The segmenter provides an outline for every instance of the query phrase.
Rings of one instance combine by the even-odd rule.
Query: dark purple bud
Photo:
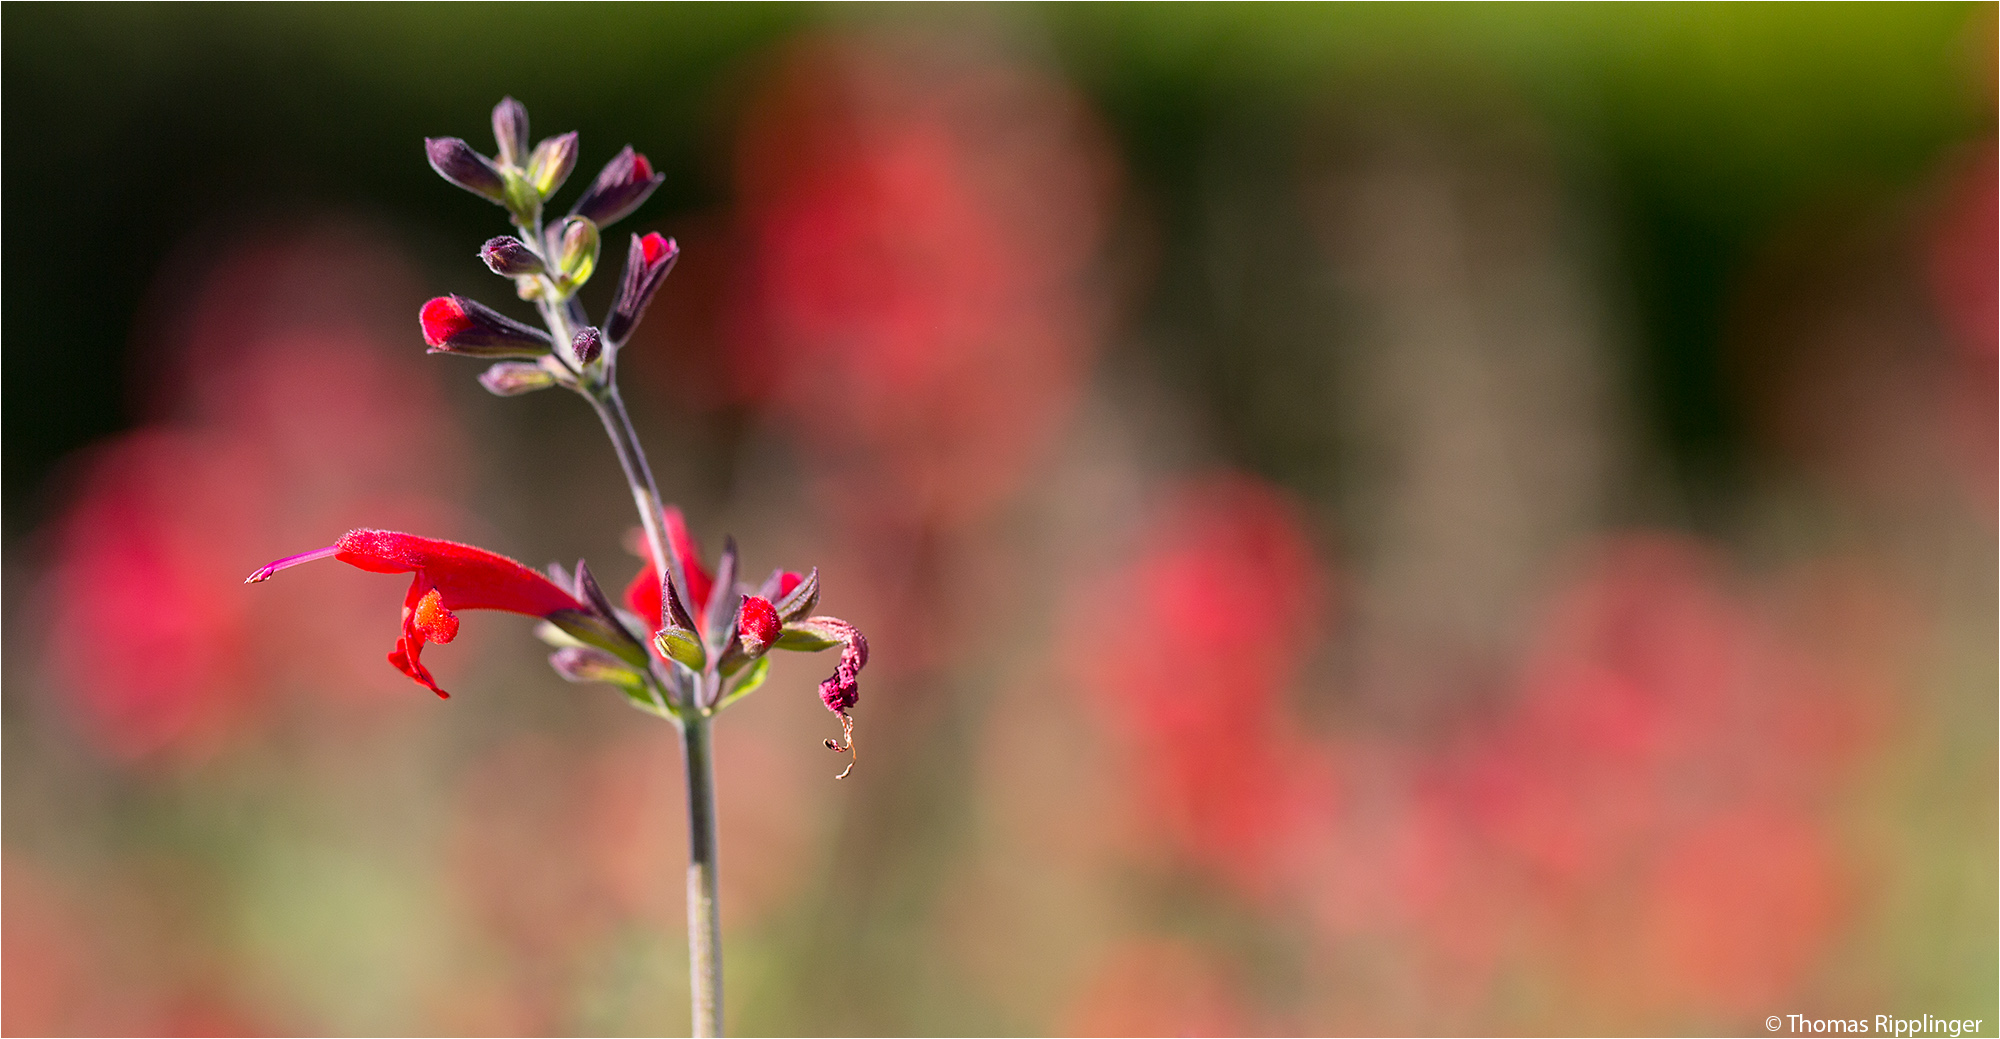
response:
[[[572,359],[580,366],[587,365],[598,358],[602,350],[602,336],[595,327],[586,327],[576,333],[571,345]]]
[[[642,317],[646,308],[677,260],[679,252],[677,243],[656,233],[650,233],[643,236],[634,235],[613,309],[605,324],[607,337],[615,344],[622,344]]]
[[[501,361],[495,363],[479,376],[480,383],[490,392],[499,396],[514,396],[548,388],[556,384],[554,375],[537,363],[525,361]]]
[[[701,629],[709,642],[711,655],[720,656],[733,634],[728,628],[736,613],[741,595],[736,586],[736,576],[738,553],[733,537],[727,537],[715,573],[709,597],[703,611]]]
[[[501,165],[520,166],[529,154],[529,119],[524,106],[509,95],[495,106],[492,113],[492,124],[498,148],[498,158]]]
[[[609,162],[572,210],[572,214],[589,218],[601,229],[632,213],[663,181],[665,175],[656,173],[644,155],[636,152],[628,145]]]
[[[546,269],[542,259],[526,244],[511,236],[500,236],[487,241],[480,250],[480,258],[494,273],[509,277],[531,276],[541,273]]]
[[[537,358],[550,352],[553,344],[546,333],[506,317],[472,300],[453,295],[429,300],[420,311],[420,322],[430,352],[494,358]]]
[[[662,615],[665,623],[672,626],[693,630],[696,624],[687,608],[670,570],[662,581]]]
[[[573,131],[561,135],[545,139],[537,145],[527,164],[527,176],[530,183],[545,200],[559,189],[573,170],[576,160],[578,135]]]
[[[433,169],[449,182],[497,203],[504,203],[505,185],[501,175],[489,160],[475,151],[460,138],[427,138],[425,144],[428,160]]]

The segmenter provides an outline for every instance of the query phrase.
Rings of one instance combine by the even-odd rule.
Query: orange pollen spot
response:
[[[434,587],[419,600],[414,617],[416,629],[430,642],[440,644],[448,643],[455,638],[459,627],[459,618],[443,605],[440,592]]]

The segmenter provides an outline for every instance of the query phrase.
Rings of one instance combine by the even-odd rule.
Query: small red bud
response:
[[[770,647],[780,635],[781,627],[775,607],[769,600],[754,595],[743,597],[739,622],[739,635],[744,651],[751,656],[759,655]]]
[[[424,338],[432,353],[450,353],[468,356],[496,358],[533,358],[547,354],[552,346],[546,333],[509,318],[475,301],[454,295],[432,299],[420,310],[420,322]]]
[[[472,323],[464,308],[455,297],[434,298],[425,304],[420,313],[420,320],[426,345],[433,347],[442,347],[454,336],[470,328]]]

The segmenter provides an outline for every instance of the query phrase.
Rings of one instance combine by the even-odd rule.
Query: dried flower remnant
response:
[[[665,580],[655,581],[650,547],[641,541],[643,565],[625,591],[627,607],[642,618],[657,625],[652,645],[661,656],[695,670],[705,666],[711,655],[718,656],[724,675],[742,671],[772,648],[808,652],[841,647],[835,673],[820,683],[821,702],[841,720],[842,736],[825,744],[836,752],[854,754],[852,709],[859,699],[858,677],[868,660],[867,639],[854,625],[837,617],[809,614],[818,605],[820,584],[817,568],[806,575],[782,570],[772,573],[759,588],[737,583],[733,602],[725,584],[735,569],[733,544],[725,550],[721,571],[712,576],[702,561],[700,550],[677,509],[669,509],[664,524],[675,560]],[[685,607],[672,574],[677,569],[696,592],[688,600],[706,607],[690,611]],[[722,705],[748,693],[763,676],[759,675],[723,694]]]

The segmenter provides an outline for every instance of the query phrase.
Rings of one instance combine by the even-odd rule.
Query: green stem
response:
[[[675,718],[682,735],[688,800],[689,860],[687,875],[687,919],[690,959],[692,1035],[720,1036],[722,964],[717,892],[717,830],[709,720],[702,711],[699,684],[662,708]],[[663,500],[616,385],[615,354],[605,358],[595,377],[578,371],[578,387],[597,413],[613,445],[641,519],[652,554],[656,577],[663,581],[674,565],[663,526]],[[560,351],[566,350],[574,329],[587,319],[572,298],[558,301],[545,296],[539,306]],[[538,213],[530,226],[520,227],[536,250],[545,250]],[[673,684],[655,662],[653,682],[670,695]]]
[[[721,1036],[722,958],[717,895],[717,839],[711,741],[708,719],[692,713],[683,718],[681,726],[688,798],[689,862],[687,873],[687,913],[693,1036]]]
[[[612,376],[607,371],[604,383],[584,395],[590,400],[614,446],[641,518],[644,531],[652,551],[656,576],[663,580],[668,571],[670,558],[662,522],[662,502],[655,481]]]

